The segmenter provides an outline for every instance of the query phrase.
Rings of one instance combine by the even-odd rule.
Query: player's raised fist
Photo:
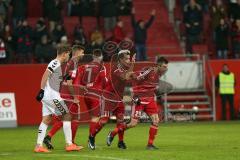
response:
[[[44,90],[42,88],[38,93],[36,97],[36,100],[40,102],[43,98],[44,96]]]
[[[154,16],[156,15],[156,11],[157,10],[153,9],[150,14]]]

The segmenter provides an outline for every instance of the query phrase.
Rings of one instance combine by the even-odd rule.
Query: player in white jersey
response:
[[[71,116],[68,109],[66,105],[61,97],[59,92],[61,83],[63,80],[63,76],[61,66],[62,64],[67,62],[69,58],[69,55],[71,50],[70,46],[66,45],[63,45],[58,47],[56,59],[52,60],[49,64],[46,70],[43,75],[41,82],[41,88],[36,98],[38,101],[42,101],[42,121],[39,127],[38,132],[37,144],[34,150],[34,152],[51,152],[44,147],[43,146],[43,140],[45,136],[48,125],[51,123],[53,114],[58,115],[62,115],[63,123],[63,129],[65,137],[66,143],[66,148],[65,146],[66,151],[79,151],[81,148],[76,145],[72,143],[71,122]]]

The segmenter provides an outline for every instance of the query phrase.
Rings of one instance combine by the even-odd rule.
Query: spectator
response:
[[[1,20],[5,22],[7,17],[8,11],[8,7],[5,1],[1,0],[0,1],[0,19],[3,19]]]
[[[234,120],[234,100],[235,88],[236,80],[235,82],[235,77],[234,73],[230,72],[229,68],[227,64],[224,64],[222,70],[216,78],[215,81],[216,88],[219,92],[221,98],[222,108],[222,120],[226,120],[226,105],[227,101],[229,102],[231,118],[231,120]]]
[[[61,37],[60,42],[59,44],[62,45],[67,45],[68,43],[68,39],[66,35],[65,35]]]
[[[99,31],[98,26],[95,30],[95,31],[92,32],[90,38],[91,40],[91,44],[96,44],[94,43],[101,44],[104,40],[102,32]]]
[[[229,30],[228,25],[223,18],[220,21],[219,25],[217,26],[215,30],[216,36],[215,45],[216,43],[217,58],[220,59],[227,59],[228,47]]]
[[[232,22],[238,19],[240,19],[240,0],[237,0],[237,3],[232,4],[234,3],[232,3],[230,7],[230,12],[229,15],[230,13],[230,18],[232,21]]]
[[[211,15],[212,29],[214,32],[217,26],[219,26],[220,21],[221,19],[226,17],[227,15],[227,13],[224,5],[222,1],[223,0],[216,0],[216,2],[213,6],[212,4],[211,10],[212,14]],[[214,33],[213,39],[215,40],[215,31]]]
[[[91,42],[86,49],[87,49],[87,53],[92,53],[94,49],[102,49],[104,42],[104,40],[102,32],[98,30],[100,29],[96,28],[91,34],[90,38]]]
[[[153,22],[156,12],[155,10],[152,10],[150,14],[151,16],[147,23],[145,23],[143,19],[142,21],[141,19],[137,21],[135,19],[135,10],[133,7],[132,12],[132,14],[131,19],[134,32],[134,38],[136,50],[137,51],[136,58],[137,61],[142,61],[147,60],[146,49],[147,31],[147,30],[151,25]]]
[[[75,16],[79,17],[79,23],[82,24],[83,7],[82,3],[84,3],[80,0],[71,0],[69,1],[70,5],[69,3],[70,7],[69,10],[70,10],[69,12],[70,16]]]
[[[42,18],[41,18],[37,21],[36,28],[34,30],[34,43],[38,44],[39,42],[40,44],[41,38],[44,34],[45,35],[49,35],[48,30],[46,26],[46,23],[44,19]]]
[[[104,21],[104,27],[105,31],[110,31],[115,27],[117,19],[118,13],[117,15],[117,11],[116,0],[100,0],[100,6],[101,16],[103,17]]]
[[[59,23],[62,19],[61,13],[62,7],[62,5],[61,0],[43,0],[44,14],[48,19],[49,21],[49,28],[50,32],[52,32],[58,22]]]
[[[58,23],[54,29],[51,34],[52,35],[52,39],[54,43],[59,43],[61,39],[62,36],[66,35],[66,32],[62,24],[60,23]]]
[[[189,0],[191,1],[186,5],[185,4],[184,11],[184,22],[186,29],[186,50],[187,54],[192,54],[192,45],[200,42],[200,36],[202,29],[202,10],[200,5],[195,2],[197,1],[193,0]]]
[[[22,20],[26,19],[27,15],[27,0],[12,0],[10,4],[12,8],[12,12],[13,26],[15,28],[19,20],[20,21],[24,21]]]
[[[55,49],[51,43],[49,43],[48,37],[47,35],[43,35],[41,38],[41,39],[40,43],[37,44],[35,50],[35,57],[38,63],[46,63],[50,62],[50,60],[54,58],[55,54]]]
[[[93,15],[94,16],[96,17],[97,24],[97,27],[100,27],[100,2],[99,1],[101,0],[91,0],[91,5],[92,7],[90,8],[93,8],[93,13],[92,11]]]
[[[13,40],[12,33],[10,29],[10,26],[8,25],[6,25],[2,36],[5,43],[7,53],[8,57],[8,62],[12,62],[13,58]]]
[[[236,58],[240,58],[240,19],[237,19],[235,24],[233,25],[232,30],[232,42],[234,57]]]
[[[84,31],[81,25],[76,25],[74,29],[73,35],[74,37],[74,42],[75,44],[79,44],[85,46],[87,44],[87,40],[85,35],[84,32]]]
[[[6,50],[5,43],[1,37],[0,40],[0,64],[6,64],[7,63],[7,59],[8,59]]]
[[[132,4],[132,0],[119,0],[117,4],[118,10],[118,15],[130,15],[131,14]]]
[[[126,38],[126,36],[123,30],[123,25],[124,25],[123,21],[119,20],[117,23],[117,24],[114,29],[113,32],[113,41],[117,43],[121,42],[122,41]]]
[[[31,59],[32,45],[32,39],[31,41],[32,34],[32,30],[30,26],[28,26],[28,24],[26,20],[22,21],[24,22],[19,21],[17,28],[14,31],[14,35],[16,42],[16,49],[17,59],[18,63],[29,63]]]

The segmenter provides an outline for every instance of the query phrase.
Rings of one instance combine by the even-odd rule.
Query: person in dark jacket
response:
[[[200,35],[202,31],[202,9],[200,5],[194,0],[190,0],[188,4],[184,6],[184,22],[186,29],[186,52],[187,54],[191,54],[193,53],[192,49],[192,45],[200,42]]]
[[[144,20],[140,20],[136,21],[135,18],[135,10],[133,7],[132,12],[131,19],[134,32],[134,38],[136,50],[137,51],[136,56],[136,60],[138,61],[142,61],[147,60],[146,49],[147,31],[147,30],[151,25],[153,22],[156,12],[155,10],[152,10],[150,14],[151,16],[149,20],[145,23]]]
[[[30,61],[32,57],[31,53],[32,51],[32,28],[29,26],[27,21],[25,19],[23,22],[19,21],[19,23],[17,27],[14,31],[14,38],[16,45],[16,51],[17,59],[18,63],[30,63]]]
[[[43,35],[41,38],[41,42],[36,45],[35,52],[35,57],[38,63],[49,63],[54,56],[55,56],[55,51],[56,53],[55,49],[51,43],[49,43],[48,38],[48,36],[47,35]]]
[[[102,18],[103,16],[104,22],[104,27],[105,31],[110,31],[115,27],[117,20],[118,13],[117,12],[117,7],[116,2],[118,1],[114,0],[100,0],[100,11]]]
[[[220,24],[216,27],[215,31],[216,35],[215,45],[216,43],[217,58],[220,59],[227,59],[228,48],[228,44],[229,30],[228,25],[223,18],[220,20]]]
[[[18,21],[23,21],[27,16],[27,0],[12,0],[10,3],[13,12],[12,13],[13,27],[15,28],[17,25]]]

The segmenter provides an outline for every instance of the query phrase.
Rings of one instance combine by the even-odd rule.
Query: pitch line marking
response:
[[[61,156],[68,157],[76,157],[91,158],[101,159],[114,160],[133,160],[131,159],[125,159],[113,157],[101,156],[95,155],[97,156],[92,156],[84,154],[83,155],[81,154],[77,155],[73,154],[75,155],[71,154],[39,154],[39,156],[52,157],[56,157],[54,156],[59,157],[57,156],[63,157]]]

